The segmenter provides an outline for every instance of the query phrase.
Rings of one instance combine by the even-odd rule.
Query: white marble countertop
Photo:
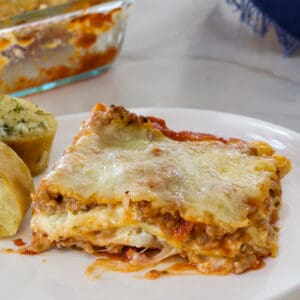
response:
[[[264,40],[253,34],[249,28],[239,22],[239,15],[222,0],[186,0],[182,1],[168,0],[136,0],[130,17],[124,45],[121,54],[112,68],[100,76],[29,97],[35,102],[58,115],[87,111],[98,101],[110,104],[120,104],[129,107],[162,106],[199,108],[237,113],[273,122],[300,132],[300,57],[284,58],[273,32]]]

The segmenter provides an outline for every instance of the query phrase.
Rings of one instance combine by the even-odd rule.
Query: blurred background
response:
[[[29,96],[30,99],[57,115],[89,111],[95,102],[103,102],[109,104],[119,104],[129,107],[188,107],[222,111],[241,114],[269,121],[295,130],[300,131],[300,79],[299,75],[300,65],[299,54],[288,58],[283,55],[281,46],[278,44],[275,32],[271,30],[264,39],[253,33],[251,29],[240,21],[240,14],[224,0],[187,0],[183,1],[165,0],[137,0],[132,4],[122,51],[112,67],[99,76],[67,85],[45,92]]]

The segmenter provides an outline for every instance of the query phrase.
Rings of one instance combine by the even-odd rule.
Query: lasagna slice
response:
[[[286,158],[275,153],[269,145],[263,142],[248,143],[237,139],[222,139],[212,135],[189,132],[175,132],[167,128],[163,120],[153,117],[138,116],[121,107],[98,104],[73,140],[73,144],[68,148],[49,174],[42,180],[33,199],[34,210],[31,222],[34,238],[30,249],[40,252],[53,247],[79,248],[89,253],[108,253],[114,256],[125,256],[128,264],[149,267],[170,256],[179,255],[203,273],[241,273],[250,269],[255,269],[262,265],[264,257],[276,255],[278,230],[276,223],[281,202],[281,178],[290,170],[290,163]]]

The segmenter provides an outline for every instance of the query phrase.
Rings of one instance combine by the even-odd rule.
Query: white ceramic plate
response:
[[[133,300],[179,299],[300,299],[300,293],[300,135],[287,129],[261,121],[236,115],[208,111],[184,109],[151,108],[134,110],[145,115],[154,115],[166,119],[169,127],[176,130],[185,129],[211,133],[226,137],[237,137],[248,140],[264,140],[268,142],[280,153],[291,159],[293,165],[293,169],[283,182],[283,204],[280,221],[281,230],[279,243],[281,247],[277,259],[266,259],[266,265],[263,269],[246,273],[241,275],[215,276],[193,275],[166,277],[153,281],[138,278],[132,274],[124,274],[109,272],[105,272],[100,280],[92,281],[84,275],[85,268],[94,261],[95,257],[70,250],[52,250],[37,256],[25,256],[14,254],[0,253],[0,299],[29,300],[41,299],[46,300],[54,300],[127,299]],[[51,162],[56,161],[62,154],[65,147],[70,144],[74,135],[77,131],[87,114],[80,114],[58,117],[59,127],[53,148]],[[16,238],[21,237],[26,241],[30,241],[29,215]],[[13,247],[12,239],[0,240],[0,248]]]

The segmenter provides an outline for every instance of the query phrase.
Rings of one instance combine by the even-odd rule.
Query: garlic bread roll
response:
[[[16,233],[31,203],[31,199],[30,194],[33,193],[34,189],[32,178],[28,168],[15,152],[8,146],[0,141],[0,238],[13,235]]]
[[[29,101],[28,100],[13,98],[7,95],[2,95],[0,98],[0,140],[10,146],[22,158],[33,176],[40,173],[48,166],[50,151],[57,127],[57,123],[53,115]]]

